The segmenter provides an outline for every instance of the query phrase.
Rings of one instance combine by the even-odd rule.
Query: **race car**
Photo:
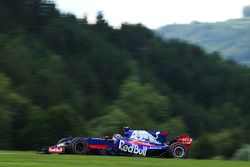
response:
[[[38,150],[38,153],[49,154],[57,153],[58,154],[78,154],[101,155],[114,155],[137,156],[162,157],[183,158],[187,158],[188,153],[193,140],[190,136],[176,136],[173,140],[169,141],[166,140],[168,133],[167,131],[157,131],[135,130],[131,130],[128,128],[124,128],[123,134],[114,134],[113,137],[108,137],[106,136],[98,138],[69,137],[60,139],[57,144],[52,146],[43,148]]]

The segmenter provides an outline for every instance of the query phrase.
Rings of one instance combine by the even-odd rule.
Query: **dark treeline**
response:
[[[210,158],[216,156],[231,158],[243,144],[248,142],[250,131],[250,102],[250,69],[221,59],[218,53],[206,53],[199,47],[177,40],[164,41],[154,36],[153,32],[140,24],[133,25],[123,24],[120,29],[115,29],[110,26],[101,13],[97,14],[96,24],[88,24],[87,18],[78,19],[73,15],[60,13],[51,2],[43,0],[0,0],[0,149],[18,149],[22,150],[33,149],[56,142],[60,138],[68,135],[79,136],[90,136],[111,135],[126,126],[136,129],[156,129],[169,130],[173,134],[190,134],[198,139],[192,149],[192,156],[198,158]]]

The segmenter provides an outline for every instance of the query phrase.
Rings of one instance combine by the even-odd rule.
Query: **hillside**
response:
[[[250,100],[250,69],[234,63],[221,59],[219,53],[208,53],[198,46],[177,40],[163,40],[155,36],[151,30],[139,24],[123,24],[120,29],[115,29],[109,25],[103,14],[99,13],[94,24],[89,24],[87,19],[78,19],[72,14],[60,13],[51,1],[39,0],[0,0],[0,7],[0,125],[0,149],[29,150],[54,143],[59,139],[68,135],[75,136],[92,137],[104,135],[110,135],[121,131],[124,126],[129,126],[133,129],[155,129],[170,131],[171,136],[188,134],[199,139],[192,148],[196,151],[191,155],[195,158],[210,158],[217,156],[229,159],[233,157],[235,153],[249,141],[250,127]]]
[[[201,46],[205,48],[208,52],[219,51],[224,58],[229,59],[235,60],[237,62],[250,65],[250,51],[249,47],[250,39],[248,38],[250,34],[249,25],[250,27],[250,17],[244,17],[246,18],[228,20],[223,22],[208,23],[194,22],[190,24],[181,24],[169,25],[162,27],[157,30],[157,34],[161,36],[165,39],[176,38],[182,39]]]

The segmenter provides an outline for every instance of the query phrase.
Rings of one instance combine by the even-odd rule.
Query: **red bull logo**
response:
[[[50,146],[48,151],[51,153],[62,153],[63,152],[63,148],[51,147]]]
[[[132,154],[143,155],[141,156],[146,156],[147,151],[147,147],[143,146],[143,147],[141,150],[138,145],[133,144],[129,145],[126,144],[124,140],[120,140],[119,145],[119,150],[124,151],[122,152],[127,152]]]

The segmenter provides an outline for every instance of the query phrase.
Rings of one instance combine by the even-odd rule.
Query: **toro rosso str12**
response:
[[[68,154],[81,154],[104,155],[115,155],[138,156],[163,157],[186,158],[191,145],[193,139],[188,136],[180,136],[175,138],[171,141],[167,142],[166,137],[169,133],[166,131],[155,131],[135,130],[131,130],[125,127],[123,134],[114,134],[112,138],[108,137],[92,138],[72,137],[60,139],[57,144],[52,146],[43,148],[38,150],[38,153],[53,154],[51,153]]]

